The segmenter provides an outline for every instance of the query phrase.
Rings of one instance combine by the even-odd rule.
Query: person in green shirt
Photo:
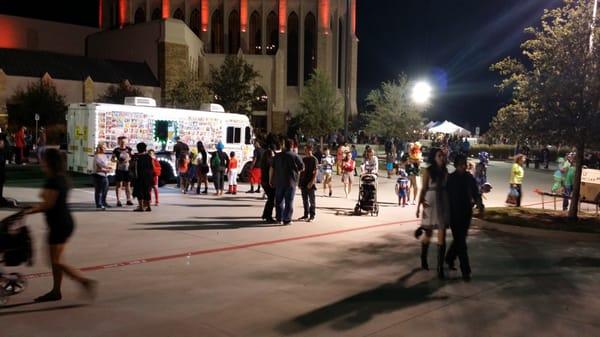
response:
[[[564,179],[563,209],[563,212],[567,210],[569,206],[569,202],[573,190],[575,171],[575,167],[574,163],[575,155],[574,153],[570,153],[567,157],[567,159],[563,165],[561,172],[563,173]]]
[[[520,208],[522,197],[522,184],[524,177],[524,172],[523,165],[525,161],[525,156],[522,154],[518,154],[520,155],[515,156],[515,161],[511,169],[510,184],[511,188],[515,189],[519,193],[516,197],[516,202],[515,206]]]

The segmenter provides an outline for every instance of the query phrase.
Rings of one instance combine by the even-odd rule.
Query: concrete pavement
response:
[[[419,243],[411,236],[416,226],[415,207],[401,208],[394,205],[393,180],[380,179],[380,217],[350,216],[355,200],[318,197],[317,221],[313,223],[295,223],[291,226],[263,226],[258,220],[262,203],[258,195],[243,194],[219,199],[211,196],[182,195],[173,189],[163,189],[162,204],[151,213],[134,213],[129,209],[114,209],[101,213],[92,208],[90,189],[78,189],[72,193],[78,229],[68,247],[66,260],[100,281],[99,297],[92,305],[81,299],[76,284],[64,281],[63,302],[32,304],[31,300],[49,289],[51,280],[45,276],[44,224],[41,215],[28,218],[36,239],[37,263],[33,268],[20,267],[15,270],[31,275],[27,291],[12,298],[9,306],[0,309],[0,337],[33,336],[377,336],[599,336],[600,328],[596,315],[600,306],[599,287],[600,248],[596,243],[526,238],[472,229],[470,247],[474,276],[472,283],[462,283],[455,272],[451,281],[439,282],[434,273],[417,270]],[[505,195],[509,164],[492,163],[489,174],[496,191],[489,196],[488,205],[501,204]],[[540,200],[530,191],[552,181],[551,174],[531,170],[526,173],[524,203],[536,203]],[[10,188],[6,194],[22,200],[36,200],[37,190]],[[339,180],[335,178],[334,196],[344,195]],[[296,200],[296,215],[302,215],[299,195]],[[429,263],[434,265],[435,253],[432,249]]]

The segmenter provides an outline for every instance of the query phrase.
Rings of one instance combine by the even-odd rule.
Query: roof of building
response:
[[[60,54],[51,52],[14,49],[0,49],[0,67],[8,76],[20,76],[42,78],[46,72],[54,79],[83,81],[89,76],[94,82],[113,83],[120,83],[126,79],[133,85],[159,87],[160,84],[146,63],[123,61],[108,60],[75,55]]]

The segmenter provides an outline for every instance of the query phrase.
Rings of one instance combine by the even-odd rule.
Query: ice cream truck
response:
[[[96,146],[101,143],[106,144],[107,155],[111,155],[112,150],[118,146],[117,141],[120,136],[127,136],[128,146],[135,150],[137,142],[145,142],[149,149],[154,149],[161,164],[162,171],[160,179],[161,185],[174,179],[177,173],[173,148],[177,137],[189,146],[190,150],[195,149],[197,141],[202,141],[209,156],[211,152],[216,151],[216,145],[220,142],[224,143],[224,153],[236,152],[240,168],[247,168],[252,159],[253,151],[253,138],[252,129],[248,117],[240,114],[226,113],[220,105],[210,104],[202,107],[202,111],[155,107],[156,103],[152,98],[138,97],[125,98],[125,104],[83,103],[69,105],[67,115],[68,145],[68,170],[91,175],[94,171],[93,157]]]

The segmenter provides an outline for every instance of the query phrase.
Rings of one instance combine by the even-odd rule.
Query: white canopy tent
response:
[[[471,132],[453,123],[448,121],[444,121],[444,122],[438,124],[428,129],[428,132],[433,133],[439,133],[456,135],[463,136],[470,136]]]

